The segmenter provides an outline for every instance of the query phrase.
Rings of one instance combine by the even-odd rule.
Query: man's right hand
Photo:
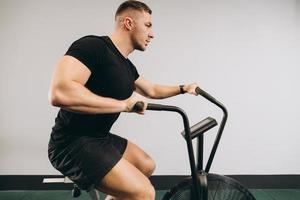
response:
[[[142,111],[137,112],[139,114],[145,114],[145,109],[146,111],[147,105],[146,98],[143,96],[135,92],[133,92],[133,94],[128,99],[124,100],[126,105],[126,109],[125,112],[136,112],[132,110],[134,106],[137,102],[143,102],[144,106]]]

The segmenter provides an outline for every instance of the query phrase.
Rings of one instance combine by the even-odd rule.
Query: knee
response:
[[[150,184],[151,185],[147,187],[149,188],[147,188],[145,194],[146,192],[146,196],[147,198],[145,199],[154,200],[155,198],[155,188]]]
[[[155,161],[151,158],[147,158],[147,159],[144,163],[145,166],[143,168],[143,174],[144,174],[148,177],[150,177],[153,173],[156,167]]]
[[[140,189],[135,192],[137,192],[135,196],[137,199],[150,200],[154,200],[155,198],[155,190],[153,186],[151,184],[149,180],[149,184],[145,185],[144,186],[139,188]]]

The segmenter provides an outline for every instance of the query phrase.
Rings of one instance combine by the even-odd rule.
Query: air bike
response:
[[[207,117],[207,118],[190,127],[188,118],[184,110],[174,106],[155,104],[148,103],[147,110],[156,111],[162,111],[175,112],[180,114],[183,120],[184,130],[182,134],[186,142],[188,151],[191,174],[190,176],[179,183],[165,194],[162,200],[255,200],[254,196],[243,186],[237,181],[226,176],[209,173],[210,168],[213,160],[225,126],[228,114],[224,105],[223,105],[213,97],[203,90],[197,87],[195,92],[217,106],[223,111],[223,117],[220,125],[211,151],[205,168],[203,170],[203,151],[204,133],[217,125],[217,121],[211,117]],[[196,165],[194,154],[192,140],[196,138],[198,139],[197,148],[197,163]],[[134,107],[135,111],[139,111],[143,108],[143,104],[139,102]]]

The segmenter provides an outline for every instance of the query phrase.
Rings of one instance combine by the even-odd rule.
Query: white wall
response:
[[[197,81],[202,88],[214,95],[228,107],[229,119],[212,167],[212,171],[224,174],[300,174],[299,124],[300,120],[300,82],[299,78],[300,28],[300,0],[261,0],[199,1],[149,0],[145,2],[152,8],[155,38],[146,52],[135,52],[130,57],[138,68],[140,73],[150,80],[165,84],[179,84]],[[47,95],[51,74],[58,59],[62,56],[73,41],[85,35],[108,35],[113,29],[113,16],[117,7],[122,1],[97,0],[91,1],[46,1],[30,0],[24,1],[0,0],[0,122],[0,175],[18,174],[59,174],[51,165],[47,158],[47,145],[51,128],[58,109],[51,107],[47,100]],[[188,174],[189,168],[184,141],[180,134],[182,126],[179,116],[173,114],[148,112],[144,117],[133,114],[123,114],[113,128],[113,132],[130,139],[146,150],[157,162],[156,175],[175,174]],[[186,109],[192,124],[209,115],[220,119],[220,112],[200,97],[184,95],[158,102],[176,105]],[[206,159],[215,135],[212,131],[207,135],[206,146]]]

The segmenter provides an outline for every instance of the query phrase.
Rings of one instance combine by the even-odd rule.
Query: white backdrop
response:
[[[213,172],[225,174],[300,174],[299,124],[300,120],[300,82],[299,78],[300,28],[300,0],[260,0],[198,1],[150,0],[145,2],[153,9],[153,24],[155,38],[146,52],[134,52],[130,57],[142,75],[153,82],[172,85],[193,82],[199,83],[201,87],[215,96],[226,105],[229,111],[229,119],[212,167]],[[97,0],[91,1],[76,1],[0,0],[0,121],[0,175],[59,174],[51,165],[47,157],[47,146],[51,128],[58,109],[50,106],[47,96],[52,71],[58,59],[62,56],[73,41],[85,35],[108,35],[113,29],[114,12],[122,1]],[[123,114],[114,126],[112,131],[128,138],[143,148],[157,161],[156,175],[189,174],[189,167],[187,153],[184,141],[180,134],[182,127],[181,120],[177,114],[147,112],[145,116],[139,116],[135,114]],[[208,116],[220,119],[222,113],[200,97],[184,95],[161,101],[149,101],[177,105],[186,110],[192,124]],[[215,135],[211,130],[206,137],[205,160]]]

